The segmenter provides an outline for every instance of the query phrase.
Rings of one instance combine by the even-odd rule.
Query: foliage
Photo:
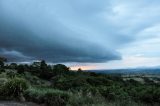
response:
[[[0,68],[3,68],[4,66],[4,62],[8,61],[7,60],[6,58],[2,57],[0,57]]]
[[[5,70],[0,68],[0,74],[3,72],[5,72]]]
[[[69,68],[62,64],[57,64],[56,66],[55,64],[53,70],[54,74],[58,75],[65,74],[69,71]]]
[[[9,80],[5,78],[4,78],[0,78],[0,86],[4,86],[4,84]]]
[[[32,88],[30,89],[25,92],[25,98],[26,96],[27,100],[32,101],[38,103],[45,103],[49,106],[65,106],[67,103],[69,99],[69,94],[66,92],[62,91],[49,88]]]
[[[10,70],[6,72],[7,77],[11,78],[15,78],[17,74],[15,71],[11,70]]]
[[[104,98],[104,97],[101,96],[98,92],[94,94],[93,94],[90,92],[85,92],[81,90],[80,91],[71,93],[71,97],[69,101],[68,106],[84,106],[85,105],[90,106],[98,104],[106,104],[106,102]]]
[[[25,66],[24,65],[20,65],[17,67],[17,71],[19,74],[23,74],[25,71]]]
[[[17,69],[18,65],[15,63],[11,63],[10,66],[11,69]]]
[[[21,78],[15,78],[11,79],[5,83],[3,87],[2,87],[4,92],[3,93],[4,97],[5,96],[17,97],[15,98],[19,97],[22,93],[23,94],[25,90],[29,88],[29,85],[26,80],[25,80]]]
[[[133,79],[127,80],[123,80],[123,77],[120,75],[111,75],[99,74],[91,72],[85,72],[80,69],[76,72],[77,71],[72,71],[66,66],[62,64],[52,65],[48,65],[44,60],[40,62],[36,62],[30,65],[22,64],[17,65],[16,63],[12,63],[9,65],[5,65],[0,68],[0,99],[5,99],[3,98],[9,97],[16,98],[22,94],[25,94],[25,98],[29,101],[45,104],[49,106],[79,106],[129,106],[142,106],[145,104],[144,106],[159,105],[160,103],[160,84],[149,78],[142,77],[145,83],[141,83]],[[31,88],[27,89],[29,88],[28,81],[31,85]]]

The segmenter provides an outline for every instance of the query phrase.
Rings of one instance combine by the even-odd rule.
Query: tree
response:
[[[40,77],[48,80],[51,79],[52,76],[53,78],[53,74],[51,72],[51,67],[47,65],[45,61],[43,60],[42,59],[40,66]]]
[[[12,69],[17,69],[17,64],[15,63],[11,63],[9,67]]]
[[[25,70],[24,65],[20,65],[17,67],[17,71],[19,74],[23,74]]]
[[[6,58],[2,57],[0,57],[0,68],[3,68],[4,66],[4,62],[8,61],[7,60]]]
[[[78,72],[82,72],[82,69],[80,68],[78,68]]]
[[[52,70],[56,73],[54,74],[62,74],[68,72],[70,68],[62,64],[56,64],[58,65],[54,65],[54,69]]]
[[[40,65],[40,69],[43,71],[47,70],[47,65],[45,61],[43,60],[42,60]]]

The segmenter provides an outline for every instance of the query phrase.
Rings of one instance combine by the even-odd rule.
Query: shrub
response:
[[[45,98],[46,96],[46,102],[48,106],[66,106],[67,103],[69,99],[69,95],[66,93],[59,91],[55,91],[57,92],[53,92],[49,93],[51,92],[46,93]]]
[[[91,106],[95,105],[95,106],[99,105],[106,106],[106,103],[105,99],[100,95],[102,94],[97,93],[93,95],[91,92],[86,93],[88,94],[84,93],[84,91],[81,91],[77,92],[71,93],[71,97],[67,106]],[[101,104],[105,104],[105,105],[103,105]]]
[[[4,86],[4,84],[9,80],[5,78],[4,78],[0,78],[0,86]]]
[[[46,90],[42,90],[35,88],[31,88],[25,91],[25,95],[24,95],[27,100],[30,101],[41,104],[42,103],[46,102],[45,101],[44,96],[45,98],[45,92],[47,92],[47,90],[45,91]]]
[[[6,72],[7,76],[7,77],[12,78],[16,77],[16,72],[12,70]]]
[[[10,79],[8,82],[7,81],[3,87],[4,91],[5,91],[4,94],[5,96],[18,97],[23,94],[25,90],[29,88],[29,84],[26,82],[27,81],[21,78],[12,78],[14,79]]]
[[[28,89],[25,93],[25,96],[28,101],[30,101],[38,103],[44,103],[48,105],[49,106],[66,106],[66,105],[68,101],[70,96],[69,95],[67,92],[64,92],[62,91],[49,88],[30,88],[32,89]]]
[[[31,83],[33,85],[41,85],[42,83],[41,79],[36,76],[35,76],[28,72],[25,72],[24,75],[25,79]]]
[[[5,78],[0,78],[0,100],[6,99],[5,98],[3,95],[4,91],[3,87],[8,80]]]
[[[5,70],[0,68],[0,74],[3,72],[5,72]]]
[[[100,93],[108,100],[110,101],[111,99],[111,101],[114,100],[112,101],[117,100],[126,100],[130,99],[128,92],[127,92],[122,88],[120,87],[122,86],[113,85],[108,87],[103,87],[99,88]]]
[[[6,72],[5,74],[4,72],[0,74],[0,78],[7,78]]]

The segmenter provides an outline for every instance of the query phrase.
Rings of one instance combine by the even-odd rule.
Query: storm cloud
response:
[[[50,62],[103,62],[113,60],[121,59],[120,54],[115,50],[116,46],[110,46],[113,40],[111,41],[109,40],[115,38],[108,33],[105,33],[108,27],[104,25],[98,17],[98,13],[104,9],[102,5],[104,3],[108,3],[104,1],[100,1],[98,5],[95,1],[90,4],[91,1],[86,2],[82,0],[82,1],[77,2],[70,0],[68,2],[64,0],[59,1],[57,0],[46,0],[48,1],[40,0],[1,0],[0,3],[0,56],[4,56],[8,58],[9,61],[24,61],[44,59]],[[99,29],[94,32],[92,32],[96,29]],[[111,37],[105,37],[109,35]],[[117,42],[121,42],[120,40]],[[101,31],[101,33],[98,32]]]
[[[96,63],[102,68],[111,67],[115,68],[116,66],[119,67],[134,66],[144,65],[142,66],[157,65],[156,64],[160,57],[160,52],[159,48],[160,44],[160,34],[159,36],[160,28],[160,6],[159,8],[160,2],[159,0],[152,0],[154,1],[146,0],[135,1],[127,0],[100,0],[96,1],[90,0],[0,0],[0,56],[8,57],[9,61],[15,61],[20,62],[38,60],[44,59],[49,62],[58,63],[68,62],[70,65],[70,62],[79,62],[83,64],[87,64],[90,63],[98,67]],[[134,60],[134,63],[130,62]]]

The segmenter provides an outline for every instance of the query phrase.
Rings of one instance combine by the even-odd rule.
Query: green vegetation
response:
[[[70,68],[65,66],[66,65],[58,64],[53,66],[47,65],[45,61],[39,62],[34,62],[33,64],[29,65],[20,64],[12,63],[9,65],[4,65],[4,59],[0,59],[1,63],[0,64],[0,100],[12,100],[29,101],[34,102],[40,104],[45,104],[48,106],[156,106],[160,105],[160,84],[150,80],[146,78],[143,78],[145,83],[139,82],[133,79],[124,80],[120,75],[107,75],[99,74],[88,72],[84,72],[80,69],[77,71],[71,71]]]
[[[31,88],[27,90],[26,89],[25,96],[28,101],[32,101],[38,103],[42,103],[40,104],[44,103],[48,105],[49,106],[65,106],[67,103],[69,99],[69,94],[67,92],[53,89],[51,88],[46,88],[41,87],[37,88]]]
[[[0,68],[3,68],[4,66],[4,62],[8,61],[7,60],[6,58],[2,57],[0,57]]]

